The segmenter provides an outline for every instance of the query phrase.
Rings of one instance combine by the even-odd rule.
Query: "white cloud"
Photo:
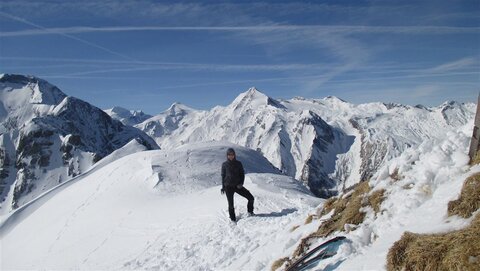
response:
[[[472,68],[473,66],[477,65],[477,69],[478,67],[479,62],[478,58],[472,57],[466,57],[457,60],[439,65],[429,70],[431,72],[445,72],[459,70],[467,68]]]

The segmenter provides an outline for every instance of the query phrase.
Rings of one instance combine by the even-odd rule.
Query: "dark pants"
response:
[[[225,192],[228,202],[229,216],[232,221],[236,221],[235,211],[234,206],[234,194],[235,192],[244,197],[248,200],[247,209],[248,213],[253,212],[254,197],[253,196],[247,189],[243,187],[241,188],[240,189],[234,186],[226,186],[225,188]]]

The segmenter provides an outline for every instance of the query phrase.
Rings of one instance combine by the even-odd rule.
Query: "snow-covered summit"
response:
[[[284,108],[280,102],[268,96],[254,87],[251,87],[245,92],[238,95],[235,99],[228,107],[232,108],[236,110],[240,108],[253,109],[266,106],[270,106],[278,108]]]
[[[189,113],[198,111],[181,103],[177,102],[175,102],[164,112],[162,112],[170,115],[173,116],[181,115],[185,115]]]
[[[2,83],[2,99],[7,105],[20,105],[26,103],[53,105],[57,104],[67,96],[60,90],[60,89],[44,80],[33,76],[28,76],[12,74],[3,74],[0,78],[0,83]],[[15,102],[15,104],[10,103]]]

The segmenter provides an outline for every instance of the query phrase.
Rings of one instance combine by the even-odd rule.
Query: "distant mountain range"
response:
[[[301,181],[309,187],[314,194],[321,197],[328,197],[342,191],[363,180],[367,180],[387,161],[401,154],[405,149],[416,146],[428,139],[442,136],[448,131],[463,125],[474,118],[475,104],[464,104],[452,101],[446,102],[439,106],[430,108],[420,105],[412,106],[390,103],[372,103],[355,105],[332,96],[321,99],[307,99],[299,97],[288,100],[277,100],[269,97],[255,88],[251,88],[237,97],[231,104],[225,107],[218,106],[208,111],[196,110],[176,102],[168,110],[133,126],[152,136],[162,149],[172,149],[190,142],[209,141],[229,141],[256,150],[261,153],[274,165],[284,173]],[[133,114],[118,120],[131,119]]]

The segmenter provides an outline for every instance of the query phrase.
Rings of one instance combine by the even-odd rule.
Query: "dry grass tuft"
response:
[[[335,204],[338,199],[339,198],[333,197],[331,197],[324,203],[323,208],[320,214],[320,217],[325,215],[329,213],[329,212],[335,208]]]
[[[302,239],[300,243],[297,247],[293,255],[293,259],[302,255],[310,248],[312,241],[318,238],[323,238],[336,231],[344,231],[345,227],[345,224],[352,224],[357,225],[363,222],[366,213],[360,211],[360,208],[365,206],[370,203],[366,196],[371,189],[368,182],[366,181],[358,184],[353,188],[353,192],[344,197],[336,198],[331,198],[325,202],[324,207],[320,215],[321,216],[330,213],[333,209],[334,211],[332,216],[321,224],[317,231]],[[377,202],[383,197],[383,193],[372,197],[372,202]],[[381,203],[374,203],[378,205]]]
[[[405,232],[399,241],[395,242],[389,251],[387,258],[387,270],[392,271],[400,270],[409,271],[419,270],[430,271],[439,270],[437,271],[450,270],[480,270],[480,213],[474,219],[471,225],[467,228],[451,232],[440,234],[418,234]]]
[[[461,217],[466,218],[471,216],[473,212],[480,208],[480,173],[478,173],[473,175],[466,179],[463,185],[462,190],[458,199],[448,203],[448,216],[457,215]]]
[[[301,225],[297,225],[293,226],[290,230],[290,232],[292,232],[299,228],[300,226]]]
[[[384,201],[385,197],[384,195],[386,191],[385,189],[381,189],[373,192],[371,194],[368,198],[369,205],[372,207],[376,215],[380,210],[380,206],[383,201]]]
[[[313,221],[314,215],[312,214],[310,214],[306,219],[304,224],[306,225],[311,223]]]
[[[391,179],[393,179],[395,181],[399,181],[403,178],[399,173],[399,169],[397,168],[395,168],[393,172],[389,175]]]
[[[334,213],[331,218],[326,221],[320,226],[315,235],[321,237],[327,236],[335,231],[342,231],[345,224],[352,224],[357,225],[363,222],[364,218],[366,214],[364,212],[360,212],[360,208],[364,205],[364,197],[370,190],[368,182],[362,182],[357,185],[354,189],[352,193],[343,198],[339,198],[332,204],[334,211]]]
[[[272,264],[271,271],[275,271],[276,270],[283,266],[285,262],[289,261],[289,258],[287,257],[283,258],[277,260]]]

